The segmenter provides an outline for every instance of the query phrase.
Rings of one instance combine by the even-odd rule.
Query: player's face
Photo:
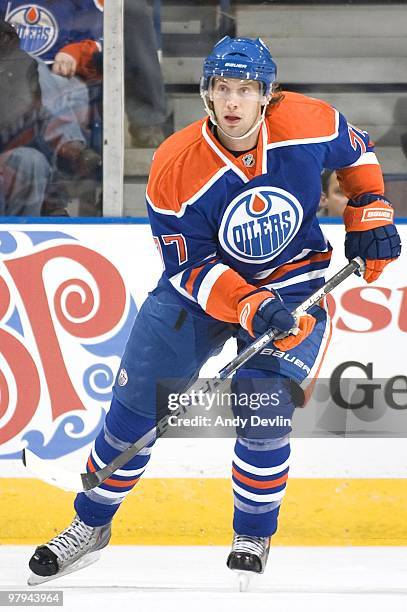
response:
[[[261,90],[261,83],[257,81],[243,80],[219,77],[215,77],[211,83],[210,98],[213,104],[217,122],[220,128],[230,135],[236,137],[242,136],[249,131],[252,126],[259,120],[261,113],[261,107],[265,102],[265,98]]]

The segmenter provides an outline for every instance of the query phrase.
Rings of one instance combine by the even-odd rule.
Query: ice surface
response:
[[[221,547],[161,547],[111,546],[102,552],[102,557],[97,563],[78,572],[34,588],[48,590],[62,589],[64,593],[64,611],[69,612],[88,610],[94,612],[200,612],[272,612],[279,610],[286,612],[355,612],[361,610],[372,612],[407,612],[407,547],[278,547],[272,548],[266,573],[253,579],[248,592],[240,593],[235,575],[226,568],[225,561],[228,549]],[[27,562],[34,548],[23,546],[0,546],[0,589],[27,589],[26,580],[29,573]]]

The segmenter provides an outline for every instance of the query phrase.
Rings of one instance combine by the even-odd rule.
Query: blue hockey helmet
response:
[[[259,81],[264,84],[263,95],[269,95],[272,90],[272,85],[276,78],[277,67],[268,48],[260,38],[255,39],[245,38],[233,38],[226,36],[215,45],[212,51],[204,61],[203,70],[203,77],[201,83],[201,94],[203,90],[208,91],[211,78],[215,76],[222,76],[228,78],[233,78]]]

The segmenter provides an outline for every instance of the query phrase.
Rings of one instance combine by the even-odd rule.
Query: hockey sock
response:
[[[74,504],[76,512],[83,522],[90,526],[99,526],[109,523],[119,508],[121,503],[139,480],[149,460],[153,442],[138,453],[135,457],[96,488],[77,495]],[[87,463],[87,471],[94,471],[105,466],[155,425],[155,421],[137,414],[124,407],[117,399],[113,398],[104,426],[96,438]]]
[[[236,534],[258,536],[271,536],[277,529],[277,520],[281,502],[285,492],[289,466],[290,447],[288,435],[280,438],[270,439],[251,440],[244,438],[238,438],[235,444],[232,473],[232,483],[234,495],[234,516],[233,527]]]

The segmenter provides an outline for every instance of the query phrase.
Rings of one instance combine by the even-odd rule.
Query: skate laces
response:
[[[261,558],[265,552],[268,544],[269,538],[267,537],[262,537],[242,535],[235,534],[233,540],[232,551],[235,552],[254,554]]]
[[[50,548],[61,560],[66,561],[75,555],[80,550],[89,544],[94,532],[95,528],[87,525],[80,520],[79,517],[75,517],[69,527],[67,528],[57,536],[48,542],[46,546]]]

